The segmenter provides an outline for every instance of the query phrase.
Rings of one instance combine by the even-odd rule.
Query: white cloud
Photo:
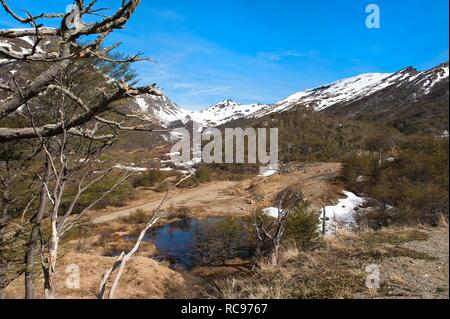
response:
[[[229,94],[232,92],[232,88],[229,86],[221,86],[219,87],[210,87],[199,89],[194,89],[186,93],[186,95],[196,97],[200,97],[217,96]]]
[[[262,52],[258,52],[257,55],[260,58],[266,59],[272,61],[279,61],[284,58],[288,57],[303,58],[310,58],[318,55],[318,52],[314,50],[305,51],[289,50],[278,50],[280,51]]]

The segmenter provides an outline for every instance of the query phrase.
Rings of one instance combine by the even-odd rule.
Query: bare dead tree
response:
[[[51,299],[56,297],[55,282],[55,275],[59,244],[63,235],[69,230],[89,211],[101,200],[115,189],[130,176],[131,172],[125,172],[117,179],[115,183],[80,212],[76,217],[72,218],[76,206],[84,192],[111,173],[112,168],[99,173],[97,177],[89,179],[88,178],[96,168],[99,157],[105,148],[111,145],[112,141],[107,139],[99,142],[94,139],[88,139],[84,151],[81,147],[84,137],[71,136],[64,127],[63,133],[48,140],[38,135],[48,165],[47,176],[41,178],[42,186],[42,195],[47,197],[50,203],[50,237],[46,239],[42,238],[40,248],[41,262],[44,275],[44,286],[45,298]],[[62,200],[70,184],[74,184],[76,191],[66,209],[62,205]],[[63,124],[65,117],[65,101],[61,98],[58,113]],[[37,130],[34,117],[26,101],[25,106],[34,129]],[[41,204],[45,205],[47,201],[41,197]],[[45,209],[42,205],[38,213]],[[43,222],[41,217],[38,222]]]
[[[254,225],[256,232],[258,240],[258,250],[257,248],[258,253],[261,253],[261,248],[264,242],[268,240],[271,244],[270,259],[270,263],[275,266],[277,265],[278,259],[279,250],[281,245],[281,241],[283,237],[285,230],[286,221],[289,215],[289,210],[283,210],[280,205],[277,208],[278,216],[275,218],[273,218],[268,222],[264,215],[265,213],[261,212],[257,212],[254,216]]]
[[[275,266],[277,265],[279,252],[286,227],[287,220],[292,209],[298,206],[301,201],[303,201],[303,196],[299,190],[299,186],[294,184],[288,187],[276,195],[275,202],[277,211],[277,215],[275,218],[267,216],[263,211],[259,211],[254,214],[254,222],[253,226],[255,227],[257,238],[257,253],[261,254],[262,245],[269,240],[270,244],[270,263]]]
[[[116,11],[109,16],[97,15],[106,8],[95,8],[97,0],[85,1],[77,0],[70,13],[45,13],[33,14],[27,11],[23,17],[12,10],[5,0],[0,0],[0,4],[13,19],[29,26],[29,29],[0,30],[0,38],[15,39],[30,37],[35,41],[31,49],[18,52],[0,46],[0,58],[32,65],[43,65],[44,69],[35,78],[25,81],[13,80],[0,84],[0,144],[24,141],[33,141],[39,146],[37,153],[43,155],[46,163],[43,176],[39,176],[39,187],[33,200],[39,199],[37,211],[29,221],[32,226],[26,258],[26,297],[33,298],[33,268],[36,255],[39,251],[44,274],[45,298],[54,298],[56,293],[54,280],[59,242],[62,236],[79,222],[88,211],[129,177],[130,172],[126,172],[116,179],[116,183],[74,217],[74,211],[82,194],[113,171],[109,168],[95,178],[91,178],[95,161],[104,149],[113,143],[121,131],[151,131],[153,125],[139,115],[125,113],[118,107],[125,99],[142,94],[162,95],[154,85],[147,87],[132,87],[123,80],[115,80],[107,86],[94,89],[95,95],[88,98],[61,77],[66,73],[70,77],[79,61],[101,61],[119,64],[146,60],[138,54],[130,57],[115,59],[109,54],[121,44],[117,43],[105,48],[102,43],[115,30],[123,28],[140,4],[140,0],[124,0]],[[68,186],[74,187],[75,181],[77,190],[68,207],[62,207],[62,201]],[[52,232],[49,238],[42,238],[41,226],[48,213]],[[52,38],[55,45],[51,50],[43,50],[41,44],[46,38]],[[58,29],[47,27],[42,23],[50,19],[60,21]],[[4,179],[4,201],[10,204],[8,180]],[[81,163],[74,160],[84,152],[85,159]],[[82,21],[90,14],[90,24]],[[58,106],[48,101],[62,101]],[[86,44],[80,44],[85,37],[89,39]],[[82,151],[81,145],[88,145]],[[24,215],[30,205],[26,205]]]
[[[70,134],[94,138],[90,130],[81,126],[93,121],[108,124],[122,130],[140,130],[149,129],[148,124],[135,127],[130,127],[118,122],[101,118],[101,114],[114,109],[116,102],[134,96],[145,93],[156,95],[162,95],[154,86],[133,88],[123,81],[114,82],[115,88],[110,92],[103,91],[97,102],[88,104],[70,91],[55,82],[55,78],[68,67],[71,61],[86,59],[96,59],[119,63],[131,63],[144,60],[139,54],[122,60],[113,60],[108,54],[121,44],[117,44],[103,49],[104,39],[115,30],[121,28],[127,23],[139,4],[140,0],[123,1],[121,7],[113,14],[93,23],[83,23],[83,17],[92,15],[102,9],[94,9],[95,0],[86,5],[83,1],[77,1],[71,13],[57,13],[33,15],[27,12],[26,17],[22,17],[15,13],[7,4],[5,0],[0,0],[3,7],[9,15],[19,22],[30,25],[30,30],[0,30],[0,36],[8,38],[21,38],[25,36],[32,36],[35,42],[32,49],[25,53],[0,47],[0,56],[13,61],[34,62],[46,63],[47,69],[33,80],[28,81],[17,89],[3,84],[0,89],[7,93],[7,97],[0,101],[0,120],[16,113],[25,102],[29,102],[48,90],[59,90],[69,98],[77,102],[80,108],[80,112],[74,114],[63,123],[56,121],[50,121],[35,127],[11,127],[0,127],[0,142],[14,141],[42,137],[50,137],[62,134],[64,130]],[[57,48],[51,52],[46,52],[38,49],[40,43],[45,36],[52,36],[57,37]],[[47,28],[39,22],[43,19],[61,19],[60,28]],[[84,45],[79,45],[81,38],[89,36],[95,38]]]

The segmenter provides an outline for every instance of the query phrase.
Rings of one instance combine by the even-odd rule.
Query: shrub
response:
[[[288,218],[286,226],[286,234],[287,238],[294,240],[301,249],[305,251],[311,249],[316,245],[319,238],[319,218],[314,212],[308,211],[306,205],[301,205],[292,210],[291,214]]]
[[[79,213],[94,202],[106,192],[115,184],[119,177],[114,174],[105,177],[93,185],[84,192],[82,194],[74,210],[75,213]],[[95,206],[95,208],[103,208],[109,206],[124,206],[128,200],[133,199],[133,188],[130,182],[125,181],[98,202]],[[62,202],[62,208],[67,209],[76,193],[76,189],[69,189],[65,193]]]
[[[378,159],[372,155],[366,154],[359,154],[353,153],[344,157],[342,167],[342,174],[347,185],[350,189],[358,193],[360,193],[364,191],[366,185],[372,182],[377,175],[378,165]],[[364,183],[360,179],[362,176]]]
[[[211,179],[210,175],[210,171],[208,167],[206,166],[202,166],[197,169],[196,174],[195,176],[199,183],[205,183],[210,181]]]
[[[148,215],[145,211],[141,209],[137,209],[135,212],[125,217],[121,218],[121,221],[131,224],[140,224],[147,223],[149,219]]]
[[[165,192],[169,189],[170,185],[167,181],[162,181],[164,182],[160,182],[156,185],[155,190],[157,192],[161,192],[159,193]]]
[[[169,220],[182,219],[180,220],[187,219],[188,219],[191,212],[190,208],[184,206],[176,208],[172,206],[172,207],[169,208],[168,216]]]
[[[161,171],[157,170],[152,170],[139,176],[135,178],[133,182],[133,186],[136,187],[150,187],[161,181],[163,179],[163,175]]]
[[[378,226],[387,226],[391,224],[402,225],[410,225],[420,223],[425,223],[431,225],[437,225],[443,216],[448,219],[449,210],[448,183],[449,170],[448,161],[448,140],[437,139],[433,137],[419,136],[406,136],[395,151],[395,161],[385,161],[379,166],[379,156],[368,154],[362,155],[350,154],[344,159],[343,168],[343,175],[347,187],[356,192],[364,192],[366,197],[374,199],[376,210],[370,216],[370,223]],[[364,179],[358,181],[358,176],[364,176]],[[394,209],[386,209],[391,205]]]
[[[240,250],[244,249],[245,241],[244,225],[239,220],[231,219],[232,218],[221,221],[213,222],[207,221],[203,223],[199,223],[194,231],[195,247],[197,254],[198,261],[202,264],[218,265],[222,264],[228,260],[238,257]]]
[[[189,188],[198,186],[199,184],[198,180],[194,177],[190,177],[185,180],[184,180],[177,186],[180,188]]]
[[[295,183],[288,186],[278,193],[275,198],[271,206],[277,207],[281,205],[284,209],[291,209],[296,207],[302,204],[304,200],[304,197],[302,191],[302,187],[301,183]]]

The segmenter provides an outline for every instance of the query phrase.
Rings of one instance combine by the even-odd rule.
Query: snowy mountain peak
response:
[[[389,73],[367,73],[337,81],[327,85],[303,91],[292,95],[276,104],[276,109],[279,110],[287,108],[294,103],[296,104],[301,103],[320,111],[332,105],[342,102],[358,98],[374,92],[383,88],[384,80],[388,78],[393,74]]]
[[[300,105],[312,108],[317,111],[322,111],[339,108],[351,104],[360,103],[369,96],[379,95],[383,96],[385,90],[390,90],[389,95],[395,94],[395,90],[411,92],[412,96],[410,100],[414,101],[423,96],[429,95],[437,84],[445,80],[448,82],[449,67],[447,62],[432,69],[420,72],[412,67],[408,67],[394,73],[366,73],[333,82],[329,84],[298,92],[274,104],[267,105],[261,104],[241,104],[230,99],[226,99],[201,111],[192,112],[181,108],[165,97],[140,97],[136,100],[142,111],[151,113],[163,123],[168,123],[179,120],[184,122],[192,120],[207,126],[217,126],[235,120],[243,118],[260,118],[269,114],[289,111]]]
[[[230,99],[226,99],[222,101],[209,107],[209,108],[205,110],[203,111],[207,111],[209,109],[222,109],[230,107],[238,107],[240,104]]]
[[[230,99],[226,99],[205,109],[199,112],[192,112],[191,115],[194,120],[207,126],[217,126],[233,120],[246,117],[251,117],[252,114],[268,106],[255,103],[253,104],[241,104]]]

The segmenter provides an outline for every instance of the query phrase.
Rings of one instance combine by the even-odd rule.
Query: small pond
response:
[[[251,258],[253,251],[249,234],[249,227],[244,221],[230,218],[217,217],[202,219],[184,219],[170,223],[158,228],[150,229],[144,237],[144,241],[153,242],[158,250],[158,254],[151,257],[161,261],[164,260],[169,262],[171,268],[176,269],[184,269],[189,270],[198,265],[218,265],[222,264],[227,260],[237,258],[246,259]],[[130,236],[125,236],[124,239],[133,241],[137,238]]]

